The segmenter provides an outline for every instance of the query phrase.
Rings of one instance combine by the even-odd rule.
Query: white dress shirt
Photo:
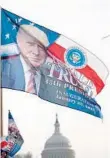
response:
[[[23,67],[25,80],[25,90],[27,90],[28,86],[27,88],[28,84],[29,80],[30,80],[31,72],[30,73],[31,68],[30,68],[28,64],[27,66],[27,64],[21,55],[20,54],[20,59]],[[36,71],[35,78],[35,83],[36,91],[37,95],[38,95],[40,84],[41,77],[40,72],[41,71]]]

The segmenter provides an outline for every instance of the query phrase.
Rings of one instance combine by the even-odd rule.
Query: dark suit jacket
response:
[[[1,65],[2,73],[2,88],[7,88],[11,89],[20,90],[24,91],[25,89],[25,80],[23,67],[19,56],[17,56],[12,58],[6,59],[2,59]]]

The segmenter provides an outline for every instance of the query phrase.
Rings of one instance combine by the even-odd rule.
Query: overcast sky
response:
[[[42,100],[35,96],[21,92],[18,92],[10,90],[4,90],[3,93],[4,119],[4,134],[7,134],[7,113],[8,109],[10,109],[22,134],[25,141],[21,151],[19,153],[30,151],[36,156],[40,158],[40,154],[43,149],[45,141],[50,137],[53,132],[54,128],[55,116],[56,112],[58,113],[61,126],[61,130],[64,135],[69,138],[73,148],[76,153],[76,158],[110,158],[110,138],[107,133],[110,133],[110,107],[109,103],[110,91],[110,76],[106,83],[104,90],[97,96],[97,100],[101,106],[104,118],[103,124],[101,120],[87,114],[81,112],[58,106],[48,102]],[[102,40],[102,38],[110,33],[110,1],[104,0],[64,0],[54,0],[56,1],[48,0],[30,0],[26,1],[20,0],[0,0],[0,5],[4,8],[32,21],[47,27],[58,32],[63,34],[72,39],[76,41],[91,51],[95,54],[110,68],[110,37],[106,39]]]

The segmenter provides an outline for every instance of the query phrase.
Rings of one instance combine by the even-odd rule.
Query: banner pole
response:
[[[2,73],[2,70],[1,65],[2,67],[1,60],[1,55],[0,57],[0,137],[4,136],[3,135],[3,106],[2,93],[2,87],[1,89],[2,85],[1,81],[2,75],[1,77]],[[0,47],[1,45],[1,5],[0,7]]]

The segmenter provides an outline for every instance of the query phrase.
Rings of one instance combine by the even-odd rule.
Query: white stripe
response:
[[[4,53],[9,56],[12,55],[14,55],[19,54],[19,50],[17,46],[17,44],[13,43],[9,44],[3,45],[0,46],[0,55],[2,56]]]
[[[63,48],[68,49],[71,47],[76,47],[80,49],[86,54],[87,58],[87,63],[97,74],[103,81],[104,83],[109,73],[108,69],[107,68],[102,61],[88,50],[83,47],[77,43],[73,41],[62,35],[56,40],[56,43],[62,46]]]

